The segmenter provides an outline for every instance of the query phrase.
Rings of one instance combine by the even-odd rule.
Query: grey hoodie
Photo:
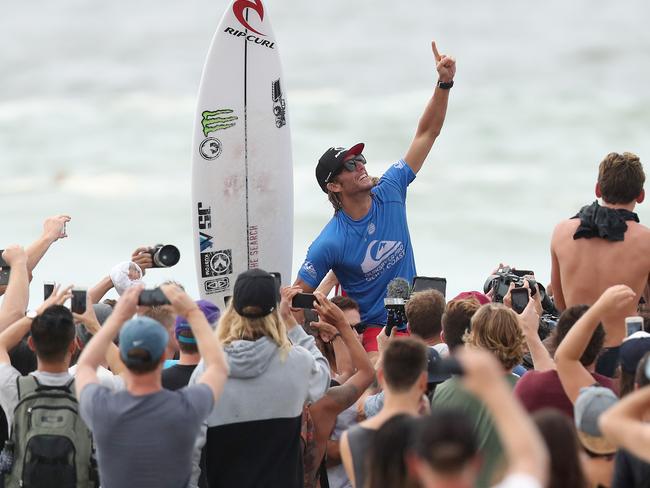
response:
[[[237,437],[237,448],[245,451],[239,454],[231,449],[228,453],[228,459],[223,459],[223,452],[216,456],[214,446],[208,445],[206,463],[208,467],[208,478],[214,485],[227,483],[229,476],[228,471],[237,472],[229,479],[237,479],[237,486],[252,486],[261,480],[255,476],[264,474],[265,483],[269,482],[270,471],[277,470],[279,463],[293,476],[297,467],[292,465],[294,454],[300,459],[299,453],[286,453],[291,459],[281,464],[274,458],[272,466],[265,466],[260,462],[260,452],[274,453],[295,442],[299,447],[299,424],[303,406],[306,402],[316,402],[328,389],[330,378],[329,365],[316,346],[313,338],[304,332],[300,326],[295,326],[288,334],[293,346],[283,361],[279,349],[270,339],[264,337],[254,341],[238,340],[224,347],[230,369],[229,376],[224,388],[197,441],[191,487],[195,487],[198,479],[200,452],[206,441],[206,429],[209,439],[219,439],[218,443],[228,443],[230,437]],[[202,361],[194,371],[189,384],[194,384],[205,369]],[[251,438],[252,445],[245,448],[246,442],[241,440],[251,433],[251,426],[261,435]],[[291,487],[291,481],[282,477],[284,473],[276,473],[275,482]],[[255,463],[245,454],[255,453]],[[218,470],[219,484],[213,480]],[[294,432],[297,425],[298,435]]]

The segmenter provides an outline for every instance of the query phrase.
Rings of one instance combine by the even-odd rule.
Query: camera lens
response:
[[[179,262],[180,256],[180,252],[176,246],[170,245],[164,245],[159,248],[155,253],[153,257],[154,264],[159,267],[169,267],[173,266]]]

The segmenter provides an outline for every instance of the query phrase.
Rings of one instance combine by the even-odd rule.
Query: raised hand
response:
[[[27,263],[27,256],[25,251],[23,247],[18,245],[10,245],[2,252],[2,257],[7,264],[11,267],[18,267]]]
[[[52,243],[58,240],[58,239],[67,237],[66,229],[66,225],[71,219],[71,217],[67,215],[59,215],[55,216],[49,217],[44,221],[43,228],[43,237]]]
[[[315,309],[321,320],[333,325],[339,330],[343,327],[350,327],[341,309],[327,298],[323,293],[316,291],[314,294],[317,299],[315,303]]]
[[[456,62],[455,58],[439,53],[436,45],[435,41],[431,41],[432,49],[436,63],[436,69],[438,73],[440,81],[444,83],[452,81],[454,78],[456,70]]]
[[[185,292],[179,287],[175,285],[170,284],[159,287],[170,302],[173,309],[176,314],[181,316],[187,318],[190,313],[198,309],[198,307],[194,300]]]
[[[629,287],[625,285],[614,285],[603,292],[603,293],[596,302],[593,307],[599,307],[601,316],[619,315],[626,312],[633,304],[636,298],[635,292]]]
[[[120,297],[115,306],[111,315],[121,322],[131,319],[136,312],[138,304],[138,300],[141,292],[144,288],[144,284],[138,284],[128,288]]]
[[[299,293],[302,293],[302,289],[297,286],[282,287],[280,291],[281,295],[281,298],[279,310],[281,317],[285,322],[289,326],[296,323],[296,319],[294,317],[292,313],[301,310],[299,309],[293,309],[291,305],[293,297]]]
[[[145,274],[145,270],[153,267],[153,258],[150,252],[151,248],[147,246],[142,246],[133,251],[131,257],[131,261],[137,264],[141,268],[143,276]]]
[[[72,288],[72,285],[70,285],[65,288],[61,288],[61,286],[57,284],[54,288],[52,293],[36,310],[38,315],[41,315],[45,310],[51,306],[56,305],[62,305],[66,301],[71,298],[72,294],[71,292]]]
[[[84,325],[86,329],[91,335],[95,335],[99,331],[101,327],[97,318],[94,310],[91,296],[88,293],[86,296],[86,311],[82,314],[72,313],[74,320]]]

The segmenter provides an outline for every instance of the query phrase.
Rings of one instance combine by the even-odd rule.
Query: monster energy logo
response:
[[[202,112],[202,123],[204,136],[208,136],[212,132],[228,129],[236,125],[235,121],[239,118],[233,115],[227,115],[233,113],[233,109],[220,109],[218,110]]]

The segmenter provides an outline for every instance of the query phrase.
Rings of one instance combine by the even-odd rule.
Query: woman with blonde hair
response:
[[[225,486],[250,487],[264,486],[301,487],[303,482],[300,433],[303,404],[318,400],[326,391],[330,382],[329,365],[316,346],[313,338],[305,333],[292,316],[290,308],[291,298],[301,290],[294,287],[283,289],[280,305],[274,277],[263,270],[255,269],[240,274],[235,282],[232,299],[219,322],[215,333],[223,344],[230,370],[221,398],[207,420],[204,461],[200,467],[209,487]],[[201,446],[195,452],[195,468],[190,486],[197,486]],[[203,369],[201,362],[193,374],[190,385]]]

